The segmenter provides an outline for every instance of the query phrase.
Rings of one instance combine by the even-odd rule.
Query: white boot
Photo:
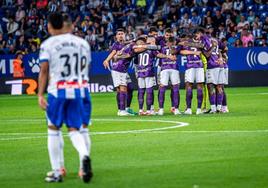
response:
[[[189,108],[187,108],[185,112],[183,113],[187,115],[192,115],[192,110]]]
[[[160,108],[158,112],[158,115],[162,115],[160,116],[164,115],[164,109],[162,108]]]

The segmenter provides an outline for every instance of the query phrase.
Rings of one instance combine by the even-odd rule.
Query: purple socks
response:
[[[186,100],[187,108],[190,108],[191,110],[191,105],[193,94],[191,86],[190,88],[189,86],[186,90]]]
[[[153,99],[154,97],[153,88],[147,88],[146,90],[147,94],[146,101],[147,107],[147,111],[150,110],[151,110],[151,106],[153,105]]]
[[[202,105],[203,97],[203,88],[201,87],[199,88],[197,88],[197,97],[198,107],[197,108],[201,109]]]
[[[127,104],[126,104],[129,109],[130,106],[132,101],[133,95],[133,89],[134,91],[133,84],[132,83],[128,83],[127,88]]]
[[[118,111],[120,108],[120,92],[118,91],[116,96]]]
[[[172,102],[172,107],[176,107],[174,108],[178,109],[180,100],[179,91],[179,86],[177,85],[173,85],[171,92],[172,94],[173,92],[172,97],[173,104]]]
[[[139,109],[143,109],[144,99],[145,89],[140,89],[139,87],[138,91],[138,95]]]
[[[163,87],[159,87],[158,98],[159,104],[159,108],[163,108],[164,107],[165,93],[166,88],[164,85]]]
[[[126,106],[126,104],[127,92],[120,91],[119,94],[119,98],[120,102],[119,100],[120,107],[120,110],[125,110]]]

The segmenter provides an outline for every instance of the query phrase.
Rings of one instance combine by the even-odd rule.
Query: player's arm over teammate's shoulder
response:
[[[181,50],[180,53],[182,55],[195,55],[200,56],[201,52],[202,51],[197,51],[185,50]]]

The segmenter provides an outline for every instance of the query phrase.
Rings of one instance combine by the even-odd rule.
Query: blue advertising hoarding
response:
[[[229,65],[229,70],[234,71],[245,71],[264,70],[268,70],[268,48],[230,48],[228,53],[229,57],[228,63]],[[104,69],[102,64],[104,60],[108,55],[108,52],[92,52],[91,76],[98,75],[107,75],[111,71]],[[23,61],[25,69],[25,76],[30,77],[36,77],[40,69],[39,67],[38,54],[29,54],[24,56]],[[13,71],[12,63],[15,56],[13,55],[0,55],[0,77],[5,78],[12,77]],[[178,56],[178,62],[180,66],[180,73],[185,71],[186,56]],[[131,64],[130,68],[130,72],[134,71],[131,70],[133,66]]]

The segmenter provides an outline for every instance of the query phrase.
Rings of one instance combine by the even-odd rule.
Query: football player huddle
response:
[[[127,69],[132,61],[135,65],[135,73],[138,85],[138,91],[139,115],[164,115],[165,92],[169,87],[171,90],[170,94],[171,102],[171,112],[175,115],[185,114],[192,115],[192,110],[191,106],[193,94],[193,84],[196,83],[197,93],[197,107],[196,114],[211,113],[228,113],[226,98],[226,94],[224,90],[224,85],[228,84],[228,67],[227,63],[228,59],[227,53],[228,49],[222,42],[200,29],[196,30],[193,35],[186,35],[180,38],[175,38],[171,29],[167,28],[162,36],[158,36],[158,31],[156,27],[151,27],[148,34],[140,36],[134,40],[130,41],[125,41],[125,33],[123,29],[116,30],[116,40],[111,48],[110,53],[103,63],[105,68],[110,68],[114,86],[117,92],[116,98],[118,107],[118,116],[126,116],[136,114],[130,109],[133,93],[133,86]],[[179,112],[180,98],[180,93],[179,89],[180,83],[180,68],[177,59],[178,55],[186,56],[187,62],[185,66],[186,108],[184,112]],[[159,109],[155,112],[154,105],[154,89],[158,87],[158,101]],[[210,108],[208,111],[206,104],[207,94],[210,102]],[[146,93],[146,107],[144,111],[144,101]]]

